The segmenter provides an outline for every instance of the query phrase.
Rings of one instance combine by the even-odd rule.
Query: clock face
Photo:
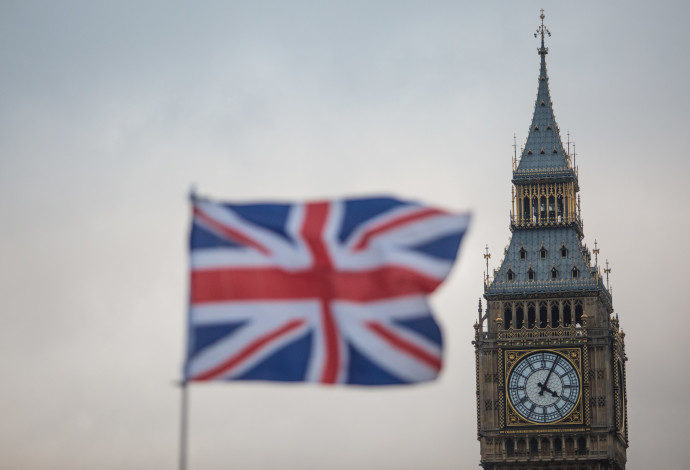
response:
[[[537,423],[554,423],[566,417],[575,407],[580,396],[580,382],[576,369],[569,360],[559,354],[549,351],[539,351],[528,355],[519,360],[510,372],[507,384],[508,397],[512,406],[521,416],[529,421]]]

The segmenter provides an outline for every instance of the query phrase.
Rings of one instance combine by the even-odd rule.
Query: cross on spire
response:
[[[538,54],[544,55],[548,53],[548,48],[545,47],[545,35],[551,36],[550,32],[544,25],[544,20],[545,16],[544,13],[544,9],[541,9],[540,20],[541,18],[541,25],[537,29],[534,35],[535,39],[539,35],[541,35],[541,46],[538,50]]]

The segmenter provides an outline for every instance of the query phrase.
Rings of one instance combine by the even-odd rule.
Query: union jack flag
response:
[[[184,375],[188,381],[228,380],[264,380],[377,385],[409,383],[432,380],[439,374],[442,362],[442,341],[440,329],[432,317],[426,296],[434,290],[450,271],[470,219],[469,214],[454,214],[413,202],[389,198],[350,199],[292,204],[263,203],[251,204],[229,204],[194,198],[190,250],[191,277],[188,346]]]

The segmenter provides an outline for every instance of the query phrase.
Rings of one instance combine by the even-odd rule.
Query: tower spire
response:
[[[560,131],[557,124],[550,95],[545,57],[549,50],[545,45],[545,37],[552,35],[544,24],[545,15],[541,9],[541,24],[533,36],[541,38],[541,45],[538,49],[540,60],[539,81],[533,117],[528,136],[514,175],[515,179],[535,177],[537,173],[550,177],[561,177],[570,178],[574,177],[569,164],[569,158],[560,137]]]

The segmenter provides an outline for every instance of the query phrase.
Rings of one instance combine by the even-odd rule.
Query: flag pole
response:
[[[189,400],[188,379],[189,375],[188,366],[190,343],[189,330],[190,314],[189,307],[191,303],[191,284],[190,284],[188,296],[190,297],[188,300],[187,321],[187,326],[185,334],[187,345],[187,349],[184,362],[184,376],[179,383],[181,390],[180,422],[179,461],[179,470],[187,470],[188,431]],[[193,206],[196,199],[196,190],[195,185],[190,186],[189,199]]]
[[[182,380],[180,383],[181,390],[180,429],[179,456],[179,470],[187,470],[187,446],[188,424],[188,384],[186,380]]]

